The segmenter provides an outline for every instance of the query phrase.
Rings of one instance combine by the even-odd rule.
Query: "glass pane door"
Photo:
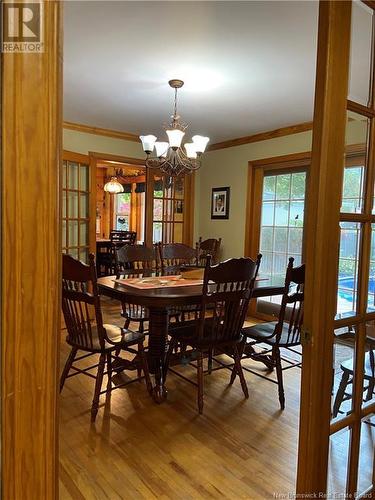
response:
[[[153,242],[174,243],[183,243],[185,215],[185,180],[183,176],[173,178],[168,176],[154,175],[153,208]]]
[[[63,251],[84,262],[88,262],[89,244],[89,209],[90,183],[89,166],[78,162],[63,160],[63,193],[62,228],[62,247]]]

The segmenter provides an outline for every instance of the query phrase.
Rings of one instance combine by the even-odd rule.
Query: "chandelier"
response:
[[[122,169],[115,171],[115,175],[110,176],[110,178],[105,184],[103,189],[110,194],[116,194],[123,193],[124,191],[123,185],[119,182],[118,177],[122,176],[123,174]]]
[[[185,84],[182,80],[174,79],[168,82],[170,86],[175,89],[174,106],[174,111],[172,116],[172,120],[169,126],[165,127],[169,142],[161,142],[157,141],[157,137],[153,135],[140,136],[144,152],[147,153],[146,166],[150,168],[157,168],[162,172],[170,176],[177,176],[181,174],[190,173],[198,169],[201,165],[202,155],[206,148],[209,138],[195,134],[192,138],[192,142],[186,142],[182,147],[182,141],[188,125],[180,122],[180,117],[177,113],[177,90]],[[155,156],[152,155],[155,148]]]

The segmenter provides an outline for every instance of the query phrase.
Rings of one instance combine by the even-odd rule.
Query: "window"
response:
[[[114,226],[116,230],[129,230],[130,225],[131,203],[131,193],[121,193],[116,195],[115,196],[115,211],[114,215],[115,217]]]
[[[260,251],[263,256],[260,271],[261,276],[270,279],[284,278],[289,257],[295,257],[295,265],[300,265],[302,258],[304,214],[306,178],[306,172],[289,172],[279,174],[265,173],[262,194],[262,207],[260,237]],[[280,302],[280,297],[269,297],[265,301]]]

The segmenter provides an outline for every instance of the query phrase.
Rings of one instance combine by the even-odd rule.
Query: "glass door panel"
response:
[[[360,2],[352,2],[352,29],[349,95],[346,130],[346,143],[340,224],[340,242],[338,272],[336,328],[334,334],[333,380],[332,399],[332,423],[331,428],[329,492],[337,492],[349,498],[356,498],[373,486],[374,429],[373,425],[374,401],[375,366],[373,352],[375,337],[373,321],[375,286],[375,247],[373,201],[375,170],[374,162],[368,163],[368,158],[374,157],[375,144],[369,140],[374,135],[371,130],[375,125],[375,111],[370,93],[371,85],[371,53],[374,55],[372,35],[373,14],[371,9]],[[340,466],[339,449],[333,444],[342,441],[341,479],[333,483],[332,463],[336,460]]]
[[[160,241],[164,243],[183,243],[185,216],[185,182],[184,177],[173,178],[168,176],[154,175],[153,224],[153,242],[155,243]]]
[[[360,224],[348,222],[340,222],[340,231],[341,235],[340,240],[339,263],[338,288],[337,297],[337,319],[344,317],[354,316],[356,314],[357,306],[358,280],[359,249],[360,237]]]
[[[63,160],[63,197],[62,204],[63,208],[62,213],[62,244],[63,252],[71,255],[85,262],[88,262],[89,242],[89,203],[90,193],[89,166],[78,162]]]
[[[355,355],[356,343],[358,339],[357,330],[354,324],[344,327],[335,329],[334,334],[333,363],[333,373],[332,396],[331,400],[332,404],[332,420],[338,421],[350,414],[353,408],[353,387],[354,375],[353,368],[355,361]]]
[[[358,496],[368,494],[374,483],[374,473],[375,433],[375,414],[373,413],[364,418],[361,423],[360,436],[359,458],[358,479],[358,488],[357,486]]]
[[[347,427],[335,434],[330,436],[329,447],[328,475],[327,482],[327,498],[334,498],[341,492],[345,491],[346,481],[348,470],[349,451],[350,443],[350,436],[351,432],[349,428]]]
[[[369,104],[369,84],[371,77],[371,63],[372,41],[372,25],[373,11],[362,2],[354,1],[352,5],[351,38],[350,70],[349,83],[349,93],[348,98],[365,106]]]

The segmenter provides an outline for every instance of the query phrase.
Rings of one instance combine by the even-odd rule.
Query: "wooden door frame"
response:
[[[152,246],[153,242],[152,233],[153,235],[153,172],[146,167],[144,159],[130,157],[98,152],[89,152],[88,156],[90,164],[90,170],[96,171],[98,163],[107,161],[117,163],[133,165],[137,165],[145,167],[146,179],[146,192],[145,229],[144,237],[146,245]],[[183,240],[185,244],[193,246],[194,228],[195,178],[195,173],[185,176],[184,205],[186,207],[185,218],[183,226]],[[90,219],[92,217],[95,223],[90,225],[90,242],[96,242],[96,236],[95,224],[96,216],[96,196],[95,203],[91,203]],[[94,188],[92,185],[92,190],[96,192],[96,183]],[[95,252],[95,246],[91,251]]]
[[[95,252],[95,242],[92,241],[92,231],[91,210],[92,204],[95,199],[95,189],[96,185],[93,181],[92,172],[90,164],[90,159],[88,155],[83,154],[67,150],[63,150],[62,155],[62,160],[64,161],[80,163],[80,164],[87,165],[89,169],[90,180],[89,193],[89,246],[89,253]]]
[[[61,254],[61,209],[62,119],[62,2],[51,0],[43,3],[44,53],[2,53],[2,225],[1,229],[2,261],[2,299],[1,426],[1,471],[2,499],[54,499],[58,497],[58,382],[60,322]]]
[[[114,167],[116,163],[121,164],[137,165],[145,168],[146,182],[146,198],[145,221],[145,243],[148,244],[147,236],[148,218],[148,212],[147,205],[148,201],[147,188],[148,184],[147,183],[148,170],[146,167],[144,159],[130,157],[99,152],[90,152],[88,153],[90,168],[91,172],[95,172],[95,175],[92,175],[92,185],[93,197],[91,201],[90,216],[90,242],[93,242],[92,252],[96,254],[96,205],[97,201],[96,192],[96,173],[99,163],[110,162]]]
[[[348,86],[351,21],[351,2],[328,0],[319,3],[319,23],[312,156],[310,175],[308,207],[306,224],[309,228],[306,238],[306,276],[304,326],[303,338],[308,340],[303,344],[299,445],[297,477],[297,495],[326,493],[330,426],[333,341],[334,320],[336,309],[336,297],[339,248],[339,222],[343,177],[343,161],[345,150],[346,110]]]

